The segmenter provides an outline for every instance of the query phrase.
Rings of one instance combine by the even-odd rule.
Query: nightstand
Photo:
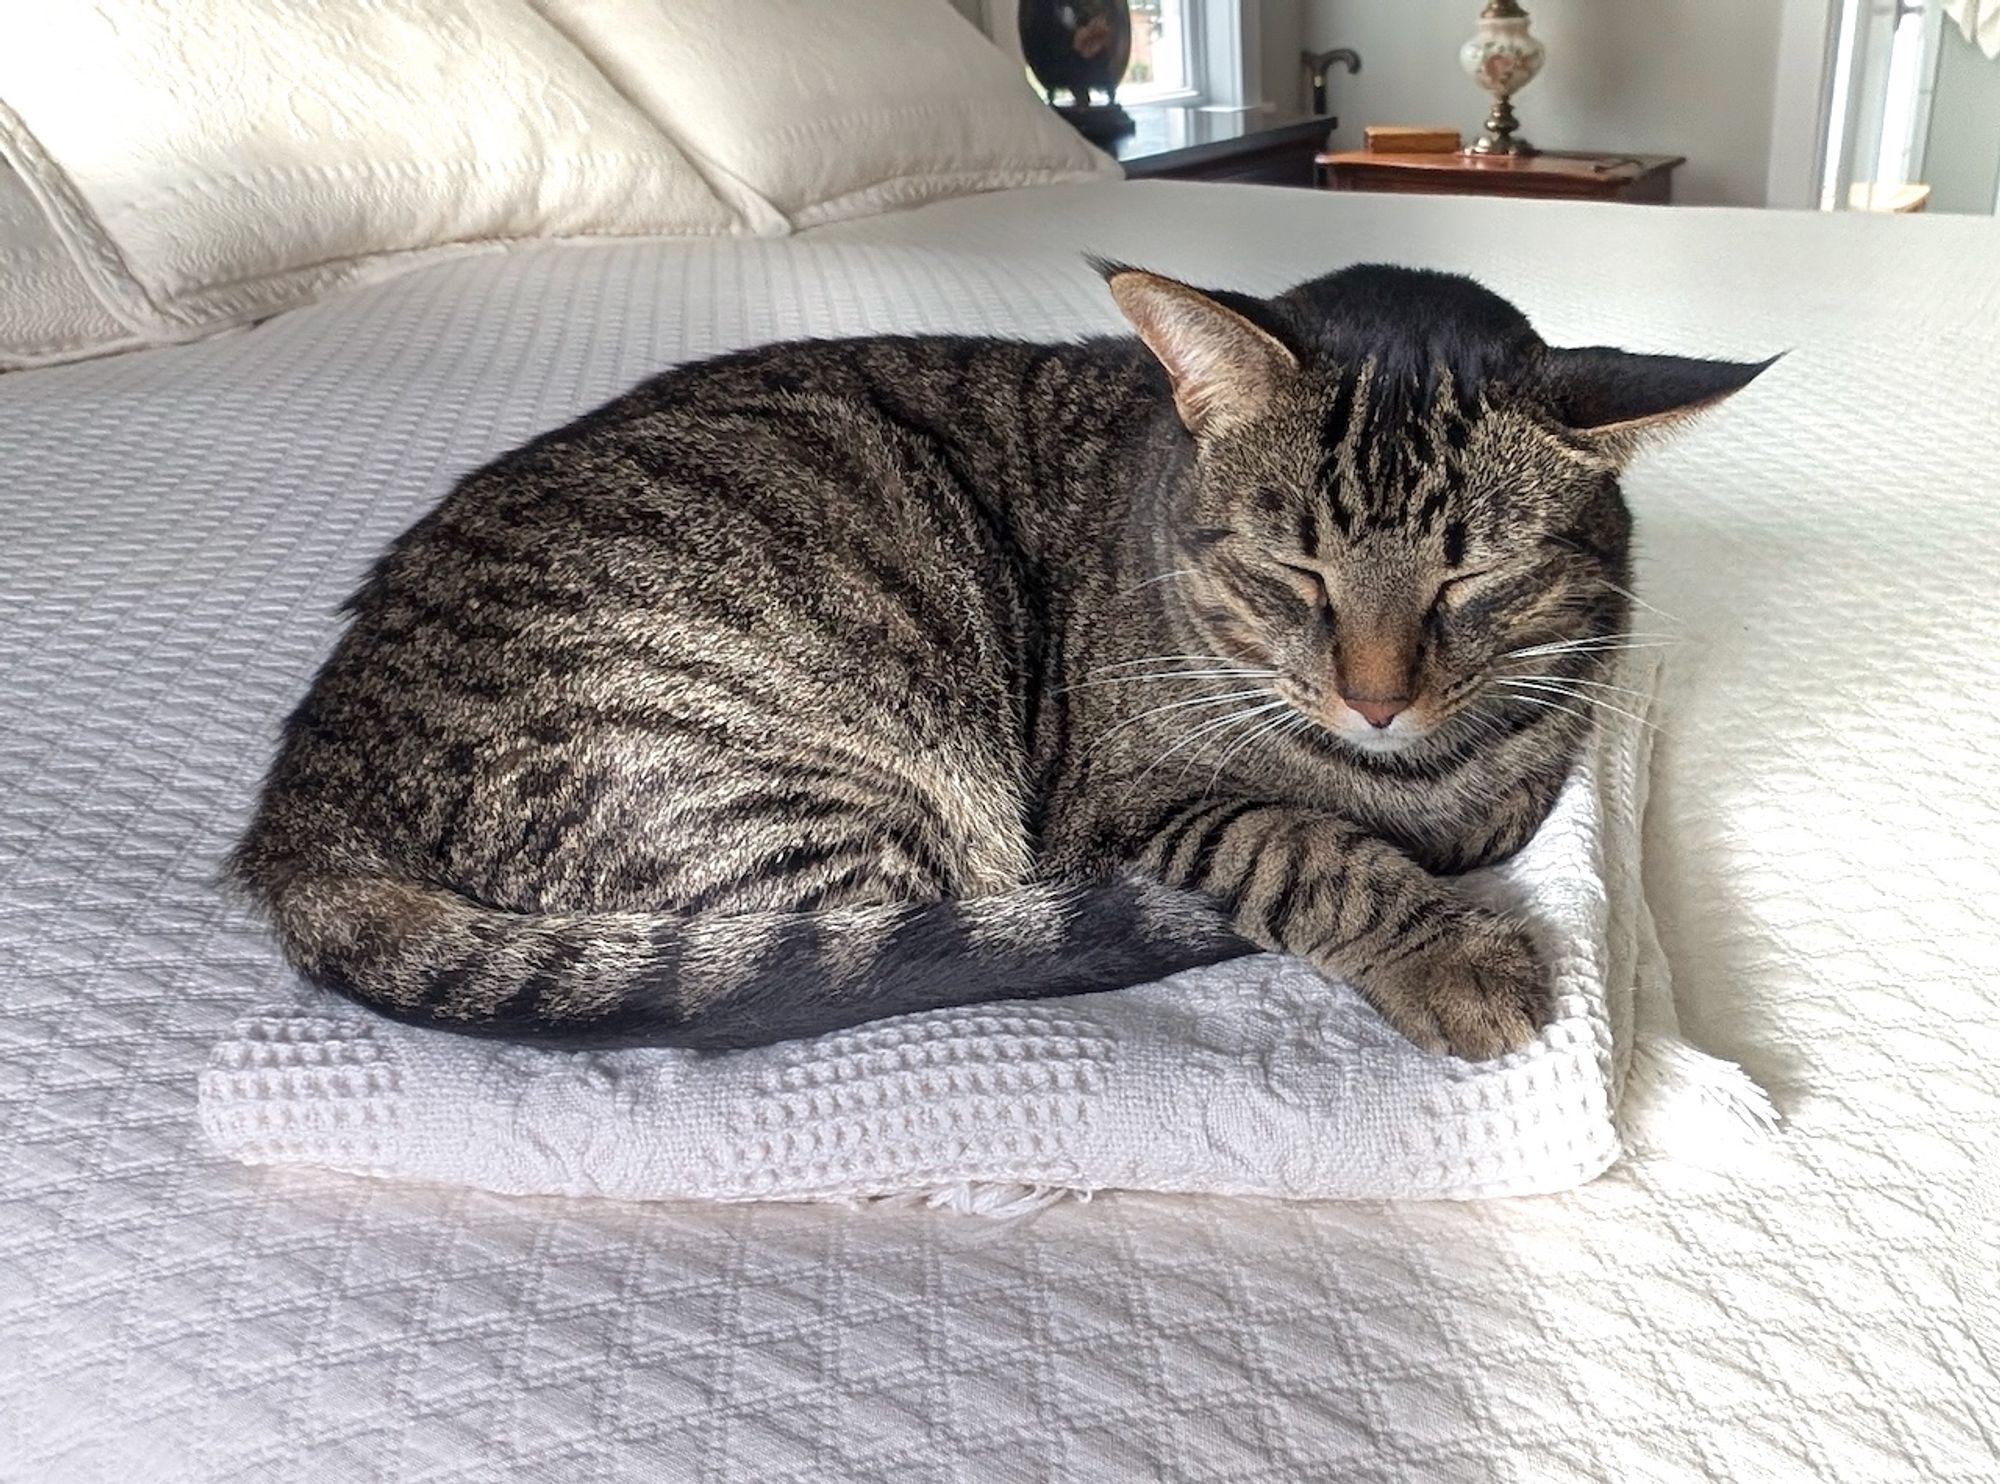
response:
[[[1386,154],[1362,150],[1325,153],[1316,156],[1322,186],[1332,190],[1493,195],[1520,197],[1604,200],[1664,204],[1671,200],[1671,173],[1685,157],[1607,153],[1549,152],[1526,156],[1476,155],[1461,152],[1430,154]]]
[[[1307,187],[1316,185],[1315,164],[1338,120],[1330,116],[1306,116],[1274,110],[1212,110],[1176,105],[1133,105],[1128,109],[1135,131],[1101,146],[1123,165],[1129,178],[1250,182]]]

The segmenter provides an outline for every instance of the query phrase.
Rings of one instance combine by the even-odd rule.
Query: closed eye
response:
[[[1331,599],[1324,573],[1321,569],[1281,557],[1272,557],[1273,563],[1285,576],[1292,586],[1310,601],[1323,607],[1331,607]]]
[[[1437,611],[1451,595],[1461,592],[1466,586],[1492,576],[1498,572],[1499,568],[1485,568],[1457,575],[1442,582],[1436,590],[1430,607],[1432,612]]]

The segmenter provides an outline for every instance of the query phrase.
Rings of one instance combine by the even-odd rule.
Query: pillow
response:
[[[764,202],[801,228],[968,192],[1119,176],[1119,166],[1080,137],[1035,95],[1022,70],[944,0],[531,0],[538,10],[582,49],[702,167],[716,188],[747,214]]]
[[[98,302],[85,278],[18,175],[0,163],[0,371],[73,359],[80,354],[131,348],[141,343]]]
[[[336,285],[397,271],[442,250],[528,237],[612,234],[715,235],[747,230],[680,151],[522,0],[173,0],[99,0],[16,7],[0,49],[0,158],[11,164],[100,307],[128,341],[180,341],[304,301]],[[0,291],[12,303],[26,292],[18,283]]]

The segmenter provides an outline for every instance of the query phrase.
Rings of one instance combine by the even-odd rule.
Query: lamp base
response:
[[[1517,136],[1497,137],[1491,134],[1482,134],[1478,139],[1465,147],[1464,153],[1482,155],[1532,156],[1541,152],[1537,147]]]
[[[1485,122],[1484,133],[1464,150],[1467,154],[1525,156],[1540,153],[1536,148],[1518,134],[1518,120],[1507,97],[1500,97],[1493,106]]]

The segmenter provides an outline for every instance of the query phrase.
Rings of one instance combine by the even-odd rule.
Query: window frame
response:
[[[1204,49],[1201,43],[1204,0],[1161,0],[1162,5],[1173,5],[1180,11],[1181,75],[1186,80],[1181,86],[1170,88],[1139,84],[1140,92],[1130,94],[1121,86],[1121,96],[1135,104],[1200,104],[1205,96],[1201,66]]]

